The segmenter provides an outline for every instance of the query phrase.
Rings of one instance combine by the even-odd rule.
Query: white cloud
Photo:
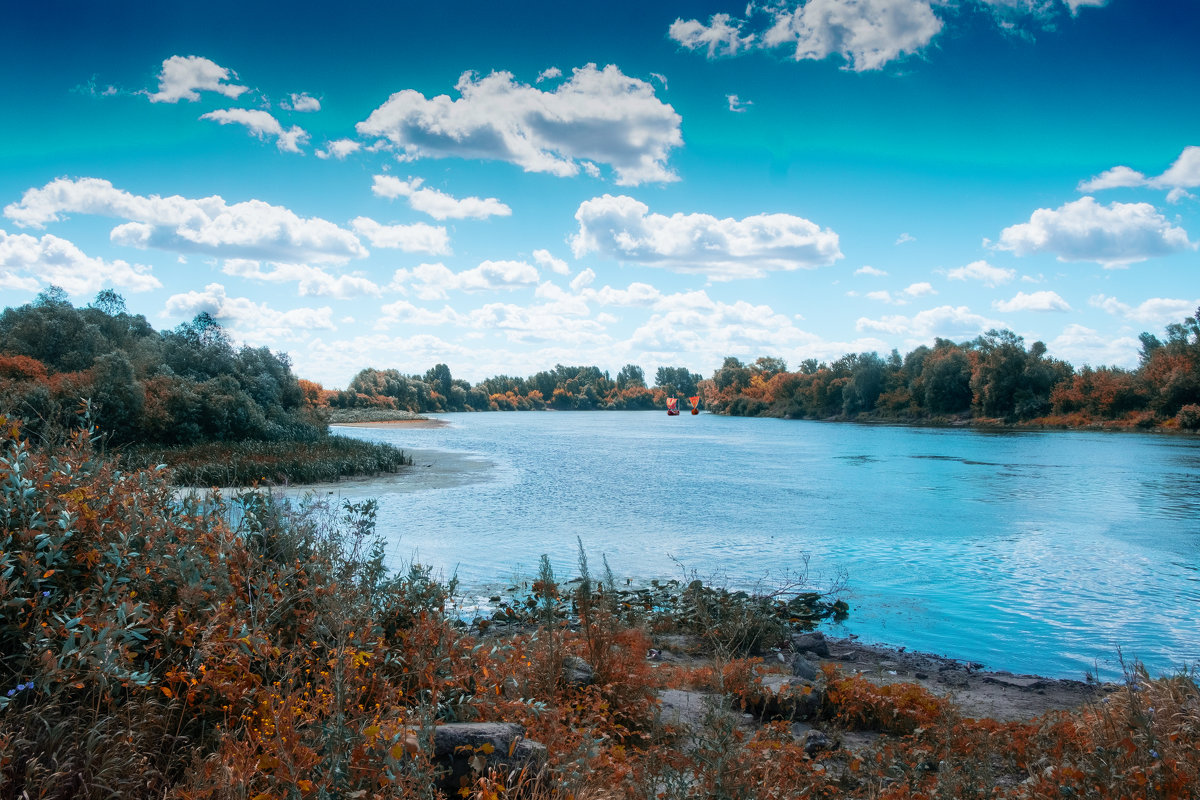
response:
[[[1106,207],[1099,204],[1089,195],[1078,200],[1068,203],[1055,210],[1042,208],[1033,212],[1029,222],[1015,225],[1004,229],[996,249],[1011,251],[1020,256],[1042,253],[1054,253],[1060,261],[1095,261],[1110,269],[1194,248],[1183,228],[1174,226],[1151,205],[1146,203],[1113,203]]]
[[[752,4],[746,11],[753,19],[744,20],[722,13],[711,16],[707,25],[697,20],[678,19],[668,28],[670,37],[688,49],[705,51],[708,57],[731,56],[757,48],[787,47],[795,60],[821,60],[833,55],[842,56],[848,69],[859,71],[879,69],[891,61],[921,51],[940,31],[944,24],[932,11],[930,0],[808,0],[808,2],[756,7]],[[763,27],[761,34],[754,31]]]
[[[794,10],[777,9],[773,26],[763,35],[766,46],[794,46],[793,57],[797,60],[813,59],[820,60],[836,54],[845,58],[848,68],[857,71],[880,69],[889,62],[922,50],[940,31],[944,23],[934,15],[928,0],[811,0]]]
[[[1146,176],[1142,173],[1125,166],[1117,166],[1106,171],[1095,177],[1080,183],[1077,188],[1079,192],[1091,192],[1114,188],[1137,187],[1146,185],[1147,181]]]
[[[1196,196],[1187,191],[1181,187],[1175,187],[1169,191],[1166,198],[1169,203],[1176,204],[1180,202],[1184,199],[1196,199]]]
[[[206,253],[224,257],[239,257],[292,263],[341,261],[367,255],[358,238],[351,232],[321,218],[302,218],[286,208],[254,200],[229,205],[219,196],[195,199],[178,196],[141,196],[117,189],[107,180],[93,178],[71,179],[59,178],[38,189],[27,189],[20,202],[6,206],[3,213],[22,227],[43,228],[47,223],[60,221],[64,214],[77,213],[123,218],[130,221],[113,229],[110,236],[114,243],[142,248],[153,247],[179,253]]]
[[[650,213],[646,205],[630,197],[605,195],[582,203],[574,216],[581,227],[571,242],[576,259],[592,251],[619,260],[666,268],[678,272],[705,274],[715,280],[763,276],[767,271],[805,269],[830,265],[842,257],[837,234],[800,217],[784,214],[761,214],[740,219],[719,219],[710,215],[677,213],[670,217]]]
[[[195,56],[173,56],[163,61],[159,82],[159,91],[148,95],[150,101],[176,103],[182,99],[193,101],[199,100],[198,90],[213,91],[230,98],[236,98],[248,90],[248,87],[225,82],[235,75],[231,70],[221,67],[209,59]]]
[[[271,308],[264,303],[257,303],[247,298],[228,296],[224,286],[218,283],[207,284],[203,291],[192,291],[173,295],[166,300],[165,314],[173,316],[191,317],[205,311],[233,333],[249,341],[270,343],[282,339],[295,340],[304,338],[313,329],[334,329],[330,307],[314,308],[299,308],[282,312]]]
[[[1071,324],[1066,326],[1061,334],[1047,344],[1048,351],[1056,357],[1061,358],[1077,366],[1087,365],[1098,366],[1106,365],[1129,368],[1136,367],[1139,359],[1140,343],[1138,339],[1126,336],[1113,338],[1105,337],[1095,330],[1078,324]]]
[[[445,228],[424,223],[416,223],[405,225],[383,225],[370,218],[360,216],[350,221],[354,230],[368,239],[374,247],[382,248],[399,249],[405,252],[422,252],[432,254],[446,254],[450,252],[448,235]]]
[[[889,275],[889,273],[883,270],[878,269],[868,265],[865,265],[854,272],[855,275],[865,275],[881,277]]]
[[[321,105],[319,100],[305,93],[293,93],[289,96],[291,100],[290,105],[283,106],[287,109],[297,112],[315,112],[321,110]]]
[[[410,178],[407,182],[390,175],[374,175],[372,190],[375,195],[391,199],[402,196],[407,198],[411,207],[438,220],[471,218],[484,219],[492,215],[509,216],[512,212],[509,206],[495,198],[482,199],[475,196],[459,199],[435,189],[421,188],[422,178]]]
[[[254,135],[263,140],[275,138],[278,149],[282,152],[301,153],[300,146],[308,142],[309,134],[297,125],[285,130],[276,118],[266,111],[247,109],[233,108],[209,112],[201,115],[200,119],[210,119],[222,125],[233,124],[243,125]]]
[[[89,257],[70,241],[48,234],[38,238],[25,234],[9,234],[0,228],[0,287],[33,291],[46,284],[55,284],[74,296],[94,294],[104,287],[115,286],[134,292],[141,292],[159,288],[163,285],[152,275],[149,267],[130,264],[122,260],[109,262],[97,257]]]
[[[742,37],[741,33],[744,22],[735,19],[731,25],[731,15],[724,13],[711,15],[708,26],[696,20],[685,20],[678,18],[671,25],[668,32],[669,36],[683,46],[691,50],[705,50],[708,58],[737,55],[741,51],[745,51],[754,45],[755,38],[753,34]]]
[[[513,290],[535,286],[539,278],[537,269],[528,263],[519,261],[497,261],[485,260],[474,268],[456,273],[440,263],[420,265],[411,270],[402,269],[395,272],[392,283],[393,288],[403,289],[411,286],[420,299],[444,299],[449,291],[477,292],[482,291]]]
[[[1066,312],[1072,309],[1063,298],[1053,291],[1044,290],[1031,293],[1018,292],[1014,297],[1006,301],[993,301],[993,307],[1002,312],[1007,313],[1018,311],[1051,312]]]
[[[588,302],[593,302],[605,306],[647,306],[654,305],[664,297],[658,289],[648,284],[640,282],[632,282],[624,289],[615,289],[607,285],[599,289],[584,288],[579,295]]]
[[[1101,294],[1089,298],[1089,305],[1099,308],[1110,314],[1141,323],[1162,327],[1191,315],[1200,305],[1200,298],[1194,299],[1151,298],[1134,307],[1113,297]]]
[[[569,284],[572,291],[578,293],[585,287],[589,286],[595,280],[596,274],[591,268],[585,268]]]
[[[380,287],[372,281],[360,275],[347,275],[335,276],[319,268],[301,264],[272,263],[269,270],[264,270],[259,261],[242,259],[229,259],[224,262],[222,270],[225,274],[268,283],[296,283],[300,296],[326,296],[342,299],[366,295],[380,295]]]
[[[1157,177],[1149,178],[1143,173],[1126,166],[1114,167],[1087,181],[1081,182],[1078,187],[1079,191],[1096,191],[1113,188],[1146,187],[1172,190],[1167,200],[1174,203],[1186,195],[1185,189],[1200,187],[1200,146],[1187,146],[1167,170]]]
[[[937,294],[929,282],[919,282],[912,284],[895,295],[886,290],[871,291],[865,294],[866,298],[896,305],[905,305],[912,299],[919,297]],[[857,296],[848,292],[849,296]]]
[[[994,266],[983,260],[979,260],[960,267],[952,269],[947,273],[947,277],[952,280],[976,280],[981,282],[986,286],[993,288],[1013,280],[1016,275],[1015,270],[1001,268]]]
[[[1161,175],[1151,180],[1150,185],[1161,188],[1173,187],[1178,188],[1191,188],[1200,187],[1200,146],[1187,146],[1181,153],[1174,163]]]
[[[663,89],[666,90],[668,89],[668,80],[665,75],[655,72],[650,73],[651,78],[659,82]]]
[[[1106,5],[1109,0],[1064,0],[1069,8],[1072,15],[1076,15],[1081,7],[1102,7]]]
[[[747,101],[741,100],[737,94],[730,94],[725,97],[728,103],[728,107],[731,112],[740,113],[745,112],[750,105],[754,105],[752,101]]]
[[[343,160],[349,155],[361,149],[362,145],[358,142],[350,139],[341,139],[328,142],[325,149],[315,151],[318,158],[324,159],[335,158],[339,160]]]
[[[544,81],[558,78],[562,76],[562,71],[557,67],[551,67],[542,71],[537,77],[536,82],[540,83]]]
[[[577,176],[581,159],[609,165],[616,171],[619,185],[677,180],[665,164],[672,149],[682,144],[679,114],[656,97],[652,84],[624,75],[614,64],[601,69],[590,63],[573,71],[572,77],[548,92],[517,82],[509,72],[494,72],[485,77],[465,72],[456,86],[461,98],[454,100],[444,94],[430,99],[415,90],[398,91],[356,128],[362,136],[381,137],[406,160],[447,157],[495,159],[514,163],[529,172],[547,172],[559,176]]]
[[[896,245],[900,245],[911,242],[916,241],[915,237],[906,232],[904,232],[899,236],[895,242]]]
[[[936,337],[958,340],[971,338],[993,328],[1005,327],[1004,323],[975,314],[966,306],[954,307],[945,305],[917,313],[911,317],[896,315],[875,320],[863,317],[857,320],[856,327],[859,331],[877,331],[893,334],[905,335],[917,340],[928,341]]]
[[[990,12],[1001,29],[1012,30],[1029,19],[1051,30],[1062,7],[1056,0],[780,0],[768,3],[748,3],[743,20],[726,13],[713,14],[707,21],[676,19],[667,34],[684,48],[705,53],[709,59],[743,54],[755,49],[786,48],[795,60],[819,60],[838,55],[845,61],[845,68],[856,71],[879,70],[891,62],[924,51],[945,26],[941,16],[953,21],[963,6],[981,7]],[[1103,6],[1107,0],[1062,0],[1073,16],[1081,6]]]
[[[539,249],[532,252],[534,260],[539,266],[561,275],[567,275],[570,271],[567,263],[563,260],[556,258],[546,249]]]
[[[448,306],[444,306],[440,311],[434,311],[416,306],[409,302],[401,300],[385,305],[381,308],[381,315],[375,326],[378,331],[396,324],[410,324],[424,327],[444,325],[451,325],[462,326],[469,324],[469,318],[457,312]]]

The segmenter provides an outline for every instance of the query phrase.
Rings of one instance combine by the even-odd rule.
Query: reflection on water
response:
[[[800,568],[807,553],[814,581],[829,580],[841,568],[848,574],[852,614],[845,628],[864,637],[983,662],[992,667],[1079,678],[1089,668],[1114,674],[1117,648],[1159,670],[1200,660],[1200,581],[1200,443],[1193,439],[1079,432],[1000,433],[729,418],[706,415],[669,418],[658,412],[555,412],[446,415],[452,426],[432,429],[339,429],[345,434],[433,453],[444,449],[491,465],[447,482],[429,476],[414,479],[427,488],[412,493],[369,483],[340,489],[348,496],[379,496],[380,530],[392,540],[395,560],[418,559],[481,589],[533,571],[542,552],[549,554],[559,574],[573,573],[577,535],[595,558],[605,552],[615,572],[639,579],[678,577],[686,570],[747,586]]]

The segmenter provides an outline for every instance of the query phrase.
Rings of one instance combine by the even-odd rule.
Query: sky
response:
[[[340,389],[365,366],[421,374],[438,362],[469,381],[566,365],[685,367],[709,376],[725,356],[832,360],[851,351],[905,352],[940,337],[962,342],[993,328],[1008,328],[1074,364],[1136,366],[1140,331],[1157,332],[1200,307],[1200,5],[1192,0],[781,0],[771,3],[306,3],[55,2],[6,4],[0,43],[0,304],[21,306],[53,283],[80,306],[110,287],[161,330],[209,312],[237,342],[287,352],[298,375]]]

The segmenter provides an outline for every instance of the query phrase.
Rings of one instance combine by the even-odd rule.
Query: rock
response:
[[[806,754],[811,758],[820,752],[826,751],[831,749],[831,743],[826,734],[819,730],[812,729],[805,734],[802,740],[802,746]]]
[[[458,789],[470,784],[473,778],[494,769],[509,773],[511,783],[515,784],[521,775],[528,779],[536,776],[548,759],[545,745],[524,738],[524,727],[515,723],[488,722],[484,723],[449,723],[436,726],[434,732],[432,762],[443,771],[437,785],[450,796],[457,796]]]
[[[570,688],[581,688],[594,683],[594,669],[588,662],[577,656],[569,655],[563,658],[563,679]]]
[[[817,669],[800,653],[796,653],[793,658],[791,663],[792,675],[810,681],[814,680],[817,676]]]
[[[799,653],[812,653],[821,658],[828,658],[830,654],[827,642],[822,632],[810,632],[799,634],[792,634],[791,641],[793,650]]]

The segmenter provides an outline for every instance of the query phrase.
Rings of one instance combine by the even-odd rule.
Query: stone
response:
[[[434,730],[432,761],[442,773],[437,785],[450,796],[457,796],[458,789],[470,784],[473,779],[495,769],[508,773],[512,784],[522,775],[527,779],[533,779],[547,762],[547,748],[540,743],[525,738],[523,726],[515,723],[487,722],[483,723],[449,723],[437,725]]]
[[[818,753],[832,749],[831,742],[825,733],[817,729],[813,729],[805,733],[802,740],[802,746],[805,752],[810,758],[815,757]]]
[[[817,668],[800,653],[796,653],[793,657],[791,665],[792,675],[810,681],[814,680],[817,676]]]
[[[569,655],[563,658],[563,679],[568,686],[574,688],[581,688],[594,683],[594,669],[588,662],[577,656]]]
[[[811,653],[822,658],[829,658],[830,652],[826,638],[822,632],[808,632],[810,633],[793,634],[791,640],[793,651],[800,653]]]

